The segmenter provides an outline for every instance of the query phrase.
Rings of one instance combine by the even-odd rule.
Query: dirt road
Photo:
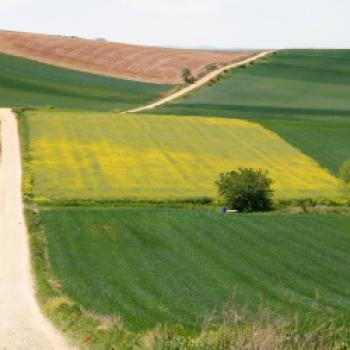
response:
[[[214,71],[208,74],[199,80],[195,83],[188,86],[181,90],[158,101],[154,103],[141,107],[124,112],[126,113],[136,113],[142,111],[149,110],[172,101],[187,94],[192,91],[208,83],[212,79],[213,79],[226,70],[229,70],[249,63],[264,57],[267,55],[272,53],[274,51],[265,51],[267,52],[262,52],[250,58],[243,60],[239,62],[230,64]]]
[[[27,233],[23,215],[23,208],[21,192],[21,161],[16,118],[10,109],[0,109],[1,137],[0,186],[0,350],[49,350],[53,349],[62,350],[71,349],[64,340],[53,328],[49,322],[42,316],[35,299],[31,274],[30,259]]]

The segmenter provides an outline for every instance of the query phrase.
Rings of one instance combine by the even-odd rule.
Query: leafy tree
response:
[[[185,83],[192,84],[193,84],[195,80],[190,69],[188,68],[183,68],[182,73],[182,77]]]
[[[257,211],[263,211],[270,210],[272,207],[273,190],[270,188],[273,182],[269,175],[268,170],[247,168],[238,168],[240,169],[229,172],[219,174],[219,179],[216,183],[219,195],[223,200],[224,204],[231,209],[248,212]]]

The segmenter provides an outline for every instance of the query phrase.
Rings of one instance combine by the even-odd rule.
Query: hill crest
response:
[[[118,78],[163,84],[177,84],[182,83],[181,72],[184,67],[190,68],[195,76],[200,74],[207,65],[213,63],[219,66],[243,60],[256,54],[256,52],[246,51],[233,52],[177,49],[143,46],[72,37],[38,34],[4,31],[0,31],[0,53],[18,56],[62,67]]]

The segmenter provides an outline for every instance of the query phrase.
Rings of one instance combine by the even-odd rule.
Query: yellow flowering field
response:
[[[337,198],[337,179],[311,159],[273,133],[258,124],[241,120],[216,118],[130,115],[119,115],[110,113],[46,111],[48,112],[30,112],[27,117],[30,134],[29,146],[32,158],[28,167],[32,177],[32,190],[36,199],[71,199],[116,200],[123,199],[156,200],[170,200],[189,199],[216,196],[216,188],[214,183],[220,172],[227,171],[240,167],[268,168],[273,179],[277,198]]]

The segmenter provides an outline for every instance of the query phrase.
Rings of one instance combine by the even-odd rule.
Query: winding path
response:
[[[0,186],[0,350],[65,350],[70,348],[61,335],[58,334],[49,322],[41,313],[35,299],[31,269],[27,230],[24,219],[21,186],[21,159],[16,117],[10,109],[0,109],[1,137]]]
[[[130,110],[123,113],[135,113],[147,110],[149,110],[172,101],[187,94],[200,87],[208,83],[212,79],[216,78],[220,74],[226,70],[230,70],[252,62],[262,58],[274,52],[275,51],[265,51],[261,52],[254,56],[239,62],[229,64],[216,70],[211,72],[193,84],[190,85],[166,97],[148,105]]]

